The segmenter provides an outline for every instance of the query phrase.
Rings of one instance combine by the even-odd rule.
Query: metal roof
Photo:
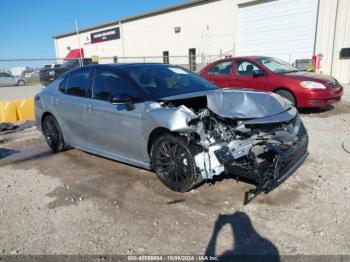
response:
[[[120,23],[123,23],[148,17],[179,10],[191,7],[208,3],[212,2],[221,1],[219,0],[193,0],[180,4],[174,5],[164,8],[158,9],[148,12],[142,13],[137,15],[131,16],[126,17],[118,20],[114,20],[106,23],[98,24],[88,27],[81,29],[79,29],[79,33],[87,32],[93,30],[94,30],[105,27],[116,25]],[[56,35],[51,38],[55,39],[62,38],[68,36],[76,34],[75,30],[74,31],[68,32]]]

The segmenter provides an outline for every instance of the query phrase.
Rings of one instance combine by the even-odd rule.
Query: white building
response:
[[[73,57],[80,54],[80,46],[85,57],[99,56],[99,63],[128,62],[167,62],[169,57],[171,64],[204,64],[228,55],[263,55],[277,57],[293,63],[296,59],[304,59],[311,58],[315,54],[322,54],[322,72],[335,76],[341,83],[350,83],[350,0],[197,0],[146,13],[83,29],[79,33],[80,42],[75,31],[53,36],[57,58]]]

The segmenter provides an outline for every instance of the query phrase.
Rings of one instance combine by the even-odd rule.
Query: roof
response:
[[[109,22],[98,24],[88,27],[81,29],[79,29],[79,33],[87,32],[93,30],[99,29],[105,27],[116,25],[120,23],[123,23],[148,17],[162,14],[179,10],[204,4],[212,2],[220,1],[222,0],[193,0],[184,3],[170,6],[165,8],[157,9],[152,11],[139,14],[138,15],[130,16],[118,20],[114,20]],[[55,39],[62,38],[68,36],[70,36],[76,34],[75,30],[70,32],[68,32],[56,35],[51,38]]]
[[[134,63],[119,63],[101,64],[90,64],[83,67],[89,67],[108,68],[123,68],[132,66],[135,67],[155,66],[168,67],[177,67],[179,66],[175,65],[160,63],[147,63],[138,62]]]
[[[248,56],[235,56],[219,59],[214,61],[213,63],[217,62],[218,61],[228,60],[237,59],[247,59],[252,60],[264,58],[274,58],[269,56],[255,55],[250,55]]]

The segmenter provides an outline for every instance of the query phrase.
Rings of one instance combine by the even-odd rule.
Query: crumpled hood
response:
[[[293,106],[287,100],[274,93],[261,92],[242,90],[231,90],[219,89],[217,90],[211,90],[203,92],[199,92],[169,97],[162,99],[168,101],[172,100],[183,99],[202,96],[206,96],[207,100],[207,107],[216,114],[222,117],[227,118],[252,119],[257,118],[262,118],[282,113],[290,109]]]
[[[279,114],[289,109],[291,105],[283,98],[273,93],[246,91],[225,90],[221,90],[218,92],[214,92],[207,95],[208,107],[211,110],[215,113],[223,117],[232,118],[260,118],[269,116]]]

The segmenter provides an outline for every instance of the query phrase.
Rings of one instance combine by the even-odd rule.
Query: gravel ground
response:
[[[350,87],[348,87],[343,101],[330,110],[305,110],[302,116],[310,136],[309,157],[293,176],[269,194],[261,194],[248,205],[243,206],[244,192],[253,186],[230,179],[218,179],[214,185],[205,184],[190,192],[183,194],[171,192],[162,185],[153,173],[75,150],[54,154],[50,152],[41,135],[34,127],[17,133],[0,136],[0,148],[6,148],[11,155],[0,160],[0,254],[197,254],[239,254],[243,252],[263,254],[295,255],[300,254],[330,255],[337,254],[350,255],[350,208],[350,155],[343,150],[342,143],[350,137]]]

